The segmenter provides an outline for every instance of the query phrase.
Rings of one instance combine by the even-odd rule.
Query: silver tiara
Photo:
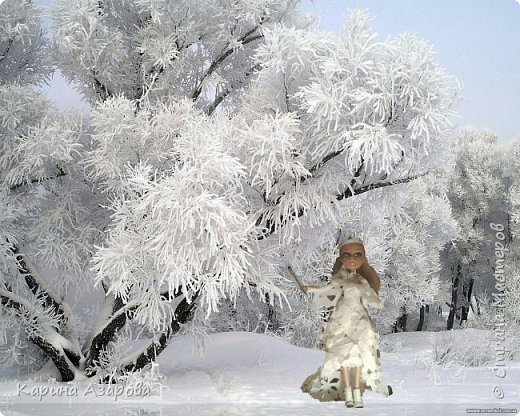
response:
[[[347,244],[358,243],[364,245],[363,241],[360,238],[356,237],[350,236],[340,242],[340,243],[339,247],[343,247],[342,246]]]

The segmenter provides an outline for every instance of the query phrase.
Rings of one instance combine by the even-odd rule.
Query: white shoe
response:
[[[354,403],[353,394],[352,390],[350,386],[349,386],[345,388],[345,406],[350,407],[348,408],[354,407]]]
[[[359,388],[357,389],[353,389],[353,397],[354,407],[359,408],[363,408],[363,404],[361,392]]]

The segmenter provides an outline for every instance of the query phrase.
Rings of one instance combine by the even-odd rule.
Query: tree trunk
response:
[[[481,314],[481,303],[478,297],[476,296],[475,295],[476,307],[476,313],[479,317]]]
[[[44,339],[40,337],[31,338],[34,344],[41,348],[53,362],[57,368],[61,376],[61,381],[66,382],[71,381],[75,379],[75,374],[73,370],[79,363],[79,357],[73,364],[64,350],[61,351],[57,349],[52,345]]]
[[[453,329],[454,321],[457,308],[458,294],[459,285],[461,273],[461,266],[459,263],[456,267],[456,271],[454,276],[452,276],[452,295],[451,304],[449,305],[450,309],[447,321],[447,329],[449,330]]]
[[[100,355],[108,346],[110,342],[114,339],[117,334],[126,324],[128,318],[132,318],[132,314],[135,308],[131,309],[123,310],[123,303],[120,297],[117,297],[114,301],[111,315],[103,329],[96,334],[92,340],[89,348],[87,361],[85,366],[88,377],[96,375],[93,369],[98,363]]]
[[[276,311],[270,301],[271,300],[269,295],[268,292],[265,296],[265,301],[268,309],[267,316],[267,329],[272,332],[276,332],[279,328],[279,323],[277,317]]]
[[[426,321],[426,314],[429,313],[429,305],[422,305],[420,308],[420,317],[419,322],[417,327],[417,331],[421,331],[425,330],[427,325],[425,325]]]
[[[393,332],[397,333],[398,332],[406,332],[407,319],[408,315],[405,308],[404,305],[401,309],[401,314],[394,324]]]
[[[185,298],[180,301],[176,309],[176,312],[170,324],[169,328],[157,337],[156,337],[143,349],[141,353],[130,362],[125,363],[122,369],[126,372],[131,372],[139,370],[156,360],[158,355],[168,346],[172,336],[180,330],[182,324],[184,324],[192,318],[196,308],[196,304],[198,293],[196,293],[189,303]]]
[[[468,316],[469,311],[471,303],[471,299],[473,292],[474,283],[474,279],[470,278],[468,282],[464,282],[463,287],[463,292],[465,300],[465,304],[461,308],[461,315],[460,322],[461,324],[465,322],[467,322]]]

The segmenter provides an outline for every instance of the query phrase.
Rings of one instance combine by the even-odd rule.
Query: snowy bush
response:
[[[468,367],[479,367],[487,364],[494,359],[494,347],[493,334],[488,331],[482,331],[470,329],[455,330],[436,333],[432,349],[432,358],[434,363],[444,366],[448,366],[456,364]]]
[[[399,336],[388,335],[384,335],[380,337],[380,348],[382,352],[389,352],[387,353],[397,352],[401,351],[403,348],[407,346],[406,340],[403,337]]]
[[[466,377],[466,370],[459,364],[452,362],[442,365],[436,362],[431,356],[422,360],[416,368],[422,370],[426,370],[429,381],[434,386],[439,386],[448,382],[455,383],[462,383]]]

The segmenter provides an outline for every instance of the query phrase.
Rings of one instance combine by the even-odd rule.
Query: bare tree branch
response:
[[[196,101],[200,95],[202,91],[204,81],[221,65],[224,60],[232,54],[235,50],[234,48],[224,47],[220,55],[211,63],[209,67],[201,78],[192,96],[193,100]],[[245,33],[243,36],[239,38],[237,42],[245,45],[259,39],[263,38],[263,35],[259,35],[248,37],[254,33],[261,26],[259,25]],[[264,22],[262,18],[260,23]]]
[[[63,381],[71,381],[76,377],[72,368],[79,366],[81,359],[81,355],[78,351],[74,351],[69,348],[62,347],[60,344],[71,345],[67,339],[60,335],[52,328],[48,328],[51,335],[54,339],[54,343],[40,335],[36,335],[29,332],[27,334],[29,339],[45,353],[54,363],[59,371]],[[22,298],[5,289],[0,289],[0,304],[5,307],[14,310],[22,321],[26,321],[26,327],[35,325],[45,329],[44,323],[38,323],[39,316],[28,316],[31,309],[29,302]],[[60,339],[62,342],[55,342]],[[28,322],[34,320],[38,322]]]
[[[89,351],[87,361],[85,366],[87,369],[87,375],[92,376],[95,374],[93,368],[98,360],[102,351],[106,349],[109,343],[114,340],[118,332],[130,321],[135,317],[135,312],[140,305],[135,301],[124,304],[121,298],[117,297],[113,305],[113,309],[111,315],[100,329],[94,335],[89,347]],[[164,292],[159,296],[164,300],[172,300],[172,298],[168,292]]]
[[[215,98],[214,102],[210,104],[206,113],[209,115],[211,115],[226,97],[232,92],[244,85],[245,80],[260,70],[261,66],[258,64],[252,67],[247,71],[245,72],[243,80],[239,82],[229,85],[231,86],[222,92]]]
[[[353,192],[349,189],[342,193],[336,196],[337,201],[348,198],[352,196],[357,195],[376,189],[403,183],[406,183],[426,175],[430,172],[425,172],[423,173],[407,177],[392,181],[382,182],[366,185],[361,187],[357,189]]]
[[[181,300],[176,309],[176,313],[172,319],[169,328],[151,341],[136,358],[124,365],[123,370],[127,372],[135,371],[141,369],[156,359],[159,354],[167,347],[172,336],[180,330],[182,324],[186,323],[190,319],[191,319],[196,308],[196,301],[199,294],[198,292],[188,301],[185,297]]]
[[[87,375],[91,376],[94,375],[92,368],[98,361],[102,351],[106,349],[109,343],[114,340],[115,336],[126,324],[129,318],[131,319],[134,311],[136,310],[138,305],[131,307],[125,307],[120,297],[117,297],[114,303],[113,308],[112,315],[102,328],[95,334],[90,345],[86,366],[87,370]]]
[[[391,181],[375,183],[367,185],[354,189],[355,179],[352,180],[351,185],[342,193],[335,195],[335,199],[338,201],[376,189],[409,182],[420,177],[424,176],[430,172],[426,172],[419,174]],[[268,221],[265,232],[257,237],[259,241],[263,240],[276,232],[276,228],[275,221]],[[282,224],[286,223],[289,219],[301,218],[306,212],[302,209],[298,210],[295,210],[286,217],[288,218],[280,218],[280,223]],[[257,220],[256,224],[258,225],[262,223],[264,214],[261,214]],[[357,173],[359,177],[360,170],[358,168]],[[279,203],[279,198],[277,203]]]
[[[27,286],[32,292],[40,298],[46,307],[52,308],[57,316],[61,317],[62,322],[66,315],[61,298],[60,300],[54,295],[50,293],[44,282],[43,282],[31,271],[24,254],[20,254],[18,247],[15,245],[11,245],[11,251],[14,255],[16,261],[16,265],[20,274],[24,279]]]
[[[14,185],[10,187],[10,191],[13,192],[24,186],[31,184],[41,183],[45,181],[51,180],[66,176],[67,175],[64,171],[60,166],[57,166],[58,172],[55,176],[39,179],[35,179],[25,182]]]
[[[96,69],[92,70],[92,78],[94,82],[94,89],[96,93],[99,97],[101,102],[105,101],[109,98],[113,96],[112,92],[99,80],[96,74]]]
[[[321,161],[312,166],[308,171],[312,174],[324,165],[329,161],[337,156],[343,152],[343,150],[339,150],[330,153],[324,157]],[[304,182],[309,178],[307,177],[301,177],[299,182]]]
[[[8,43],[5,50],[1,56],[0,54],[0,62],[5,59],[11,48],[14,42],[14,39],[12,38],[11,37],[8,41]],[[2,84],[4,83],[0,81]]]

